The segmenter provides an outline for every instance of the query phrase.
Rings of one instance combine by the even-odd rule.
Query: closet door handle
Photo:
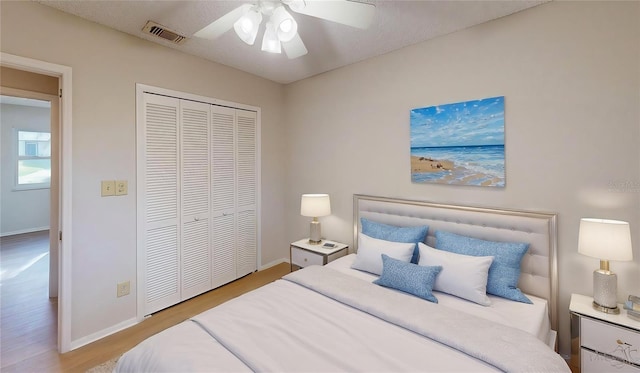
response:
[[[197,216],[196,218],[195,216],[194,221],[199,221],[200,220]]]

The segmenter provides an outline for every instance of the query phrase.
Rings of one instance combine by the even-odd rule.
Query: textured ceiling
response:
[[[279,83],[289,83],[389,52],[413,44],[511,14],[544,2],[540,1],[408,1],[374,0],[365,1],[376,5],[376,14],[372,26],[366,31],[291,12],[298,23],[298,31],[309,52],[307,55],[291,60],[284,54],[272,54],[261,51],[260,44],[264,30],[263,25],[253,46],[245,45],[231,30],[214,41],[191,37],[195,32],[247,1],[160,1],[146,0],[110,1],[102,0],[76,1],[37,1],[40,3],[126,33],[194,55],[251,73]],[[140,31],[149,19],[188,37],[180,46]]]

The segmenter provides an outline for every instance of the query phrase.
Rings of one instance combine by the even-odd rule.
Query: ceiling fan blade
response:
[[[283,2],[289,6],[291,10],[298,13],[323,19],[362,29],[367,29],[371,24],[375,15],[375,5],[371,4],[345,0],[333,0],[329,1],[325,0],[283,0]]]
[[[234,23],[247,11],[253,6],[250,4],[245,4],[231,11],[195,33],[193,36],[196,37],[208,39],[215,39],[217,38],[229,30],[233,28]]]
[[[308,52],[302,40],[297,33],[292,40],[288,42],[282,42],[282,47],[287,55],[288,59],[294,59],[302,56],[307,54]]]

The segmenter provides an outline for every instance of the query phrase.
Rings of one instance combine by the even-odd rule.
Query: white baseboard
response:
[[[29,233],[47,230],[49,230],[49,226],[44,227],[29,228],[10,232],[6,232],[0,233],[0,237]]]
[[[137,318],[133,318],[121,322],[113,326],[91,334],[76,340],[72,341],[70,345],[70,350],[73,350],[98,340],[120,331],[130,327],[136,325],[138,322]]]
[[[259,267],[259,270],[264,270],[272,267],[282,263],[289,263],[289,259],[287,258],[281,258],[263,265]]]

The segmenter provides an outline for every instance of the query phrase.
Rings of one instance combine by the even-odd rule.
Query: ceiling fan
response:
[[[233,28],[240,39],[247,44],[253,45],[263,18],[267,18],[261,49],[266,52],[280,53],[283,48],[289,59],[295,59],[308,53],[306,48],[297,31],[298,24],[287,9],[294,12],[366,30],[370,25],[375,14],[375,6],[371,4],[345,0],[279,0],[265,1],[261,0],[254,3],[244,4],[221,17],[194,34],[196,38],[215,39]]]

